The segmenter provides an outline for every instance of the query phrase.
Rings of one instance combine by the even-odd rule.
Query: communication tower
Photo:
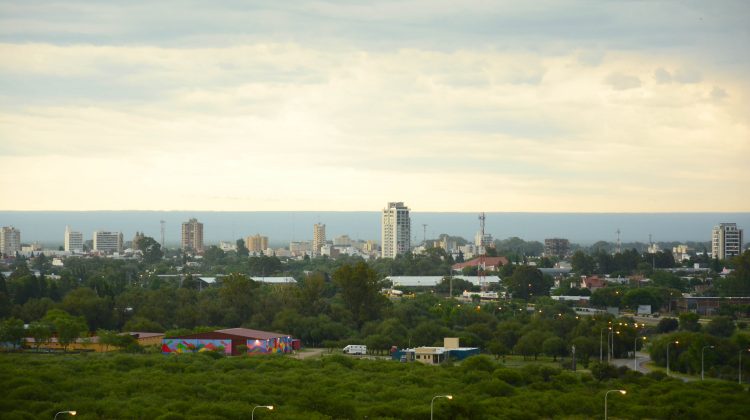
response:
[[[161,242],[161,248],[163,252],[166,248],[165,247],[165,228],[166,222],[163,220],[160,221]]]
[[[484,211],[479,214],[480,227],[479,260],[477,270],[478,279],[480,287],[482,291],[486,291],[487,287],[485,276],[485,257],[486,253],[485,246],[485,221],[486,217]]]

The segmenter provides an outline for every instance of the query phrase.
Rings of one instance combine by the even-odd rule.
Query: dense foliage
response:
[[[195,419],[246,418],[255,405],[274,405],[274,411],[255,412],[256,418],[311,419],[427,419],[430,413],[430,401],[434,395],[452,394],[455,398],[435,400],[435,419],[528,419],[562,417],[592,418],[602,416],[604,408],[604,393],[611,389],[626,389],[627,395],[609,395],[608,414],[620,418],[705,418],[742,419],[747,413],[748,392],[737,384],[728,382],[685,383],[656,374],[646,375],[618,370],[599,372],[597,379],[586,373],[578,374],[532,364],[521,369],[509,369],[483,355],[471,358],[459,365],[428,366],[417,363],[359,360],[338,356],[301,361],[283,357],[253,357],[217,358],[202,354],[173,356],[112,354],[52,355],[15,354],[0,356],[0,378],[5,390],[0,406],[4,419],[50,418],[59,410],[76,410],[80,419],[122,418]]]

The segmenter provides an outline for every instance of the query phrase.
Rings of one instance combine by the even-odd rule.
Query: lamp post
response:
[[[667,376],[669,376],[670,372],[670,361],[669,352],[670,346],[673,342],[676,345],[680,343],[678,341],[672,342],[671,341],[667,343],[667,362],[666,366],[667,370]]]
[[[706,348],[712,348],[713,350],[714,346],[712,345],[702,346],[701,357],[701,379],[703,382],[704,378],[704,352]]]
[[[434,403],[435,399],[440,398],[446,398],[450,400],[454,397],[451,395],[437,395],[432,398],[430,406],[430,419],[433,420],[434,407]]]
[[[610,390],[605,393],[604,415],[604,419],[606,420],[608,418],[607,405],[607,398],[609,393],[614,392],[618,392],[624,395],[626,394],[626,390],[618,389],[614,389],[616,390]]]
[[[742,354],[746,351],[750,351],[750,349],[742,349],[744,350],[740,350],[739,354],[738,379],[738,383],[741,384],[742,382],[741,370],[742,368]]]
[[[648,338],[644,336],[642,337],[640,337],[636,336],[634,342],[634,371],[637,371],[637,358],[636,354],[637,350],[637,340],[640,338],[645,341]]]
[[[606,327],[601,329],[600,330],[600,364],[603,360],[603,331],[606,329],[610,329],[611,331],[611,327]]]
[[[255,406],[251,412],[251,420],[254,420],[254,411],[258,408],[264,408],[269,410],[273,410],[274,408],[274,406],[270,405],[257,405],[259,406]]]
[[[61,414],[70,414],[71,416],[75,416],[77,413],[78,412],[73,410],[71,411],[61,411],[56,413],[53,419],[57,419],[57,416]]]

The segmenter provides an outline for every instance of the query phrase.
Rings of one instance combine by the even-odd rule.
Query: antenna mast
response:
[[[427,244],[426,243],[426,230],[428,225],[426,224],[422,224],[423,228],[423,245],[426,249]]]
[[[621,232],[619,228],[618,228],[616,232],[617,234],[617,240],[616,249],[616,253],[621,253],[621,241],[620,236]]]
[[[484,211],[479,214],[480,227],[479,256],[479,261],[477,273],[480,287],[481,287],[482,291],[486,291],[487,287],[485,276],[485,256],[486,252],[485,247],[485,219],[486,217]]]
[[[165,245],[165,229],[166,221],[162,220],[160,220],[160,224],[161,242],[161,247],[162,251],[166,250]]]

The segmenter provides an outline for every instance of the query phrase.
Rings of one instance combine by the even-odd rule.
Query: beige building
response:
[[[721,260],[732,258],[741,255],[743,242],[743,230],[738,228],[736,223],[722,223],[719,225],[714,227],[712,233],[712,257]]]
[[[326,224],[314,224],[313,234],[313,238],[312,249],[313,255],[321,255],[321,250],[322,246],[326,244]]]
[[[203,224],[199,222],[194,218],[192,218],[182,224],[181,247],[183,251],[203,252]]]
[[[268,248],[268,236],[261,236],[260,233],[252,236],[248,236],[245,241],[247,249],[251,253],[256,253],[265,252]]]
[[[11,226],[12,227],[3,227],[0,231],[0,252],[4,255],[15,255],[15,253],[21,251],[21,247],[20,230],[17,229]]]

